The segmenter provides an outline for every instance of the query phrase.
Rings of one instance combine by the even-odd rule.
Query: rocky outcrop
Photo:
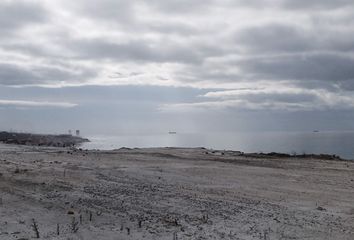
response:
[[[41,146],[64,147],[73,147],[85,142],[89,142],[89,140],[84,138],[67,134],[59,135],[46,135],[38,134],[22,133],[4,132],[0,132],[0,142],[8,144],[26,145],[35,146]]]

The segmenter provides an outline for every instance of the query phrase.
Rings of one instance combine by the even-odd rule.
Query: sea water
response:
[[[88,136],[91,142],[85,143],[82,147],[86,149],[97,149],[106,150],[117,149],[122,147],[135,148],[164,147],[202,147],[223,150],[234,150],[246,152],[277,152],[295,154],[334,154],[347,159],[354,159],[354,132],[339,132],[330,131],[326,132],[243,132],[221,133],[189,133],[138,135],[102,136]]]

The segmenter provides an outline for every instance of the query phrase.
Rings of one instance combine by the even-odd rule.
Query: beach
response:
[[[136,149],[124,148],[108,151],[88,150],[65,148],[0,145],[0,239],[76,239],[94,240],[127,239],[246,239],[319,239],[354,239],[354,162],[329,157],[294,157],[279,155],[244,154],[236,151],[220,151],[201,148],[156,148]]]

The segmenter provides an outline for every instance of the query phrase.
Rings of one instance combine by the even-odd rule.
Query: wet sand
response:
[[[54,148],[39,148],[7,145],[0,147],[0,239],[35,239],[37,229],[41,239],[104,239],[273,239],[354,239],[354,162],[308,158],[300,158],[242,155],[236,152],[210,151],[202,148],[192,149],[158,148],[154,149],[122,149],[115,151],[83,151]]]

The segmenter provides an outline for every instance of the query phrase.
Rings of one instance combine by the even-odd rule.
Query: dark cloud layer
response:
[[[87,79],[93,77],[96,73],[90,70],[74,72],[51,67],[42,67],[44,66],[37,67],[25,68],[21,66],[10,64],[0,64],[0,85],[6,85],[11,86],[20,85],[28,85],[41,84],[45,85],[60,82],[80,82],[83,77]]]
[[[20,28],[27,25],[35,23],[41,23],[45,22],[47,18],[45,10],[41,5],[37,4],[30,3],[25,1],[2,1],[0,4],[0,31],[9,31]]]
[[[269,79],[292,80],[298,81],[307,80],[319,80],[336,82],[343,81],[354,81],[354,58],[347,56],[343,56],[335,54],[323,54],[312,54],[296,55],[283,57],[279,57],[260,59],[255,59],[242,63],[243,68],[248,72],[252,73],[255,77]]]
[[[235,43],[245,50],[256,53],[279,53],[296,52],[294,53],[317,51],[334,51],[343,52],[354,51],[354,31],[344,30],[340,30],[329,28],[323,28],[323,26],[318,26],[318,28],[308,28],[307,26],[303,26],[288,24],[273,23],[269,24],[265,24],[261,26],[251,27],[242,30],[235,33]]]
[[[246,47],[247,50],[253,51],[257,53],[264,52],[272,53],[273,52],[298,52],[305,51],[317,48],[315,40],[317,39],[311,38],[314,37],[303,29],[300,29],[288,24],[288,25],[276,23],[274,24],[265,25],[254,27],[248,28],[236,33],[235,39],[235,43]]]
[[[78,0],[68,5],[74,7],[78,12],[81,16],[91,18],[98,19],[104,21],[116,21],[121,24],[130,24],[134,23],[135,19],[134,5],[134,1],[124,0],[103,0],[99,1],[93,0]]]
[[[160,12],[161,11],[169,13],[178,13],[182,14],[191,13],[201,13],[204,9],[205,11],[208,7],[212,7],[215,6],[216,2],[212,0],[195,0],[191,1],[189,0],[172,0],[168,1],[158,0],[152,0],[148,2],[147,1],[146,5],[157,8]]]
[[[329,10],[336,9],[350,6],[354,3],[350,0],[338,0],[334,1],[330,0],[313,0],[307,1],[287,0],[280,0],[281,5],[287,8],[292,9],[303,9],[301,10],[308,9],[331,9]]]
[[[351,7],[353,3],[351,0],[339,0],[335,1],[329,0],[309,0],[307,1],[289,0],[239,0],[237,1],[230,1],[233,5],[240,6],[245,6],[255,8],[253,7],[271,8],[275,8],[273,7],[294,11],[303,10],[307,11],[322,10],[333,10],[347,7]]]
[[[142,61],[147,62],[173,62],[192,63],[201,62],[207,56],[220,54],[222,50],[206,46],[193,46],[183,45],[176,43],[169,42],[164,45],[149,45],[149,42],[143,41],[130,41],[126,43],[113,43],[104,41],[100,39],[86,41],[84,40],[70,44],[70,48],[77,53],[77,57],[85,59],[89,58],[92,59],[108,59],[126,62],[138,62]]]

